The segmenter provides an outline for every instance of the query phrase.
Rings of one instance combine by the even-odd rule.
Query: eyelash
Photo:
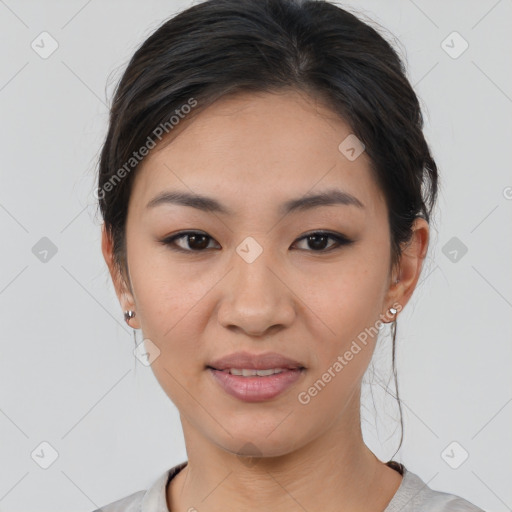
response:
[[[322,253],[327,253],[345,246],[352,244],[354,241],[338,233],[323,231],[314,231],[316,232],[311,232],[297,239],[294,243],[298,242],[313,236],[323,236],[334,240],[337,243],[327,249],[321,250],[316,250],[301,249],[307,252]],[[203,232],[195,231],[183,231],[161,241],[162,245],[169,246],[171,250],[187,253],[195,253],[204,252],[208,249],[198,250],[184,249],[175,245],[175,241],[182,238],[193,235],[199,235],[214,240],[213,238]]]

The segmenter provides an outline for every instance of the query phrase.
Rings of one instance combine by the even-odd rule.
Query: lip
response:
[[[206,367],[218,370],[225,370],[230,368],[263,370],[273,368],[296,369],[301,369],[305,367],[299,362],[275,352],[269,352],[258,354],[252,354],[248,352],[242,351],[233,353],[209,363]]]
[[[230,374],[228,371],[218,370],[212,368],[208,368],[208,372],[212,375],[214,379],[226,393],[242,401],[249,402],[262,402],[276,397],[289,388],[299,380],[305,372],[304,368],[287,369],[280,373],[267,376],[244,377]]]
[[[269,400],[278,396],[298,381],[305,372],[305,367],[298,361],[274,352],[269,352],[258,354],[252,354],[244,351],[234,353],[216,360],[205,366],[209,373],[227,394],[245,402],[259,402]],[[279,373],[267,376],[244,377],[230,374],[227,370],[231,368],[260,370],[278,368],[285,370]]]

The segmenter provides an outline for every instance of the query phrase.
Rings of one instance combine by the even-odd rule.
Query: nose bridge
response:
[[[235,256],[233,254],[234,274],[236,287],[236,291],[245,295],[258,295],[265,291],[262,295],[273,296],[272,289],[274,285],[275,273],[276,262],[271,253],[271,248],[261,246],[253,237],[249,237],[237,247]]]
[[[271,249],[266,248],[253,237],[247,237],[237,247],[232,258],[232,265],[233,269],[226,284],[229,288],[224,296],[223,302],[219,311],[219,319],[225,327],[236,326],[252,334],[261,334],[271,327],[279,324],[283,326],[291,321],[294,312],[289,290],[277,276],[279,272],[278,258],[271,254]]]

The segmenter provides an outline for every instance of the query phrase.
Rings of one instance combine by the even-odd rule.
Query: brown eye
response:
[[[214,239],[204,233],[191,231],[189,232],[182,232],[172,236],[162,241],[163,245],[169,245],[172,249],[185,252],[201,252],[208,248],[209,241]],[[178,239],[181,243],[177,244]]]
[[[328,232],[314,232],[300,238],[298,241],[304,241],[309,249],[313,252],[328,252],[344,245],[347,245],[353,242],[353,241],[340,234]],[[332,245],[327,245],[329,239],[334,241]]]
[[[174,250],[184,252],[203,252],[210,248],[209,243],[215,239],[204,233],[195,231],[188,231],[179,233],[165,239],[160,242]],[[305,242],[306,248],[299,249],[311,252],[329,252],[342,246],[350,244],[354,242],[343,235],[337,233],[320,231],[307,234],[296,241],[298,242]],[[328,240],[332,240],[335,242],[328,245]]]

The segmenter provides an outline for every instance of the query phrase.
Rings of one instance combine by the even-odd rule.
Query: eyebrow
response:
[[[331,189],[315,194],[308,194],[299,198],[286,201],[280,206],[279,211],[282,216],[297,211],[304,211],[323,206],[340,205],[345,205],[354,206],[364,210],[364,205],[358,198],[347,192],[337,189]],[[216,199],[202,195],[181,191],[164,191],[153,198],[146,206],[146,208],[153,208],[159,205],[166,204],[173,204],[195,208],[207,212],[211,212],[229,215],[234,215],[233,211],[220,203]]]

